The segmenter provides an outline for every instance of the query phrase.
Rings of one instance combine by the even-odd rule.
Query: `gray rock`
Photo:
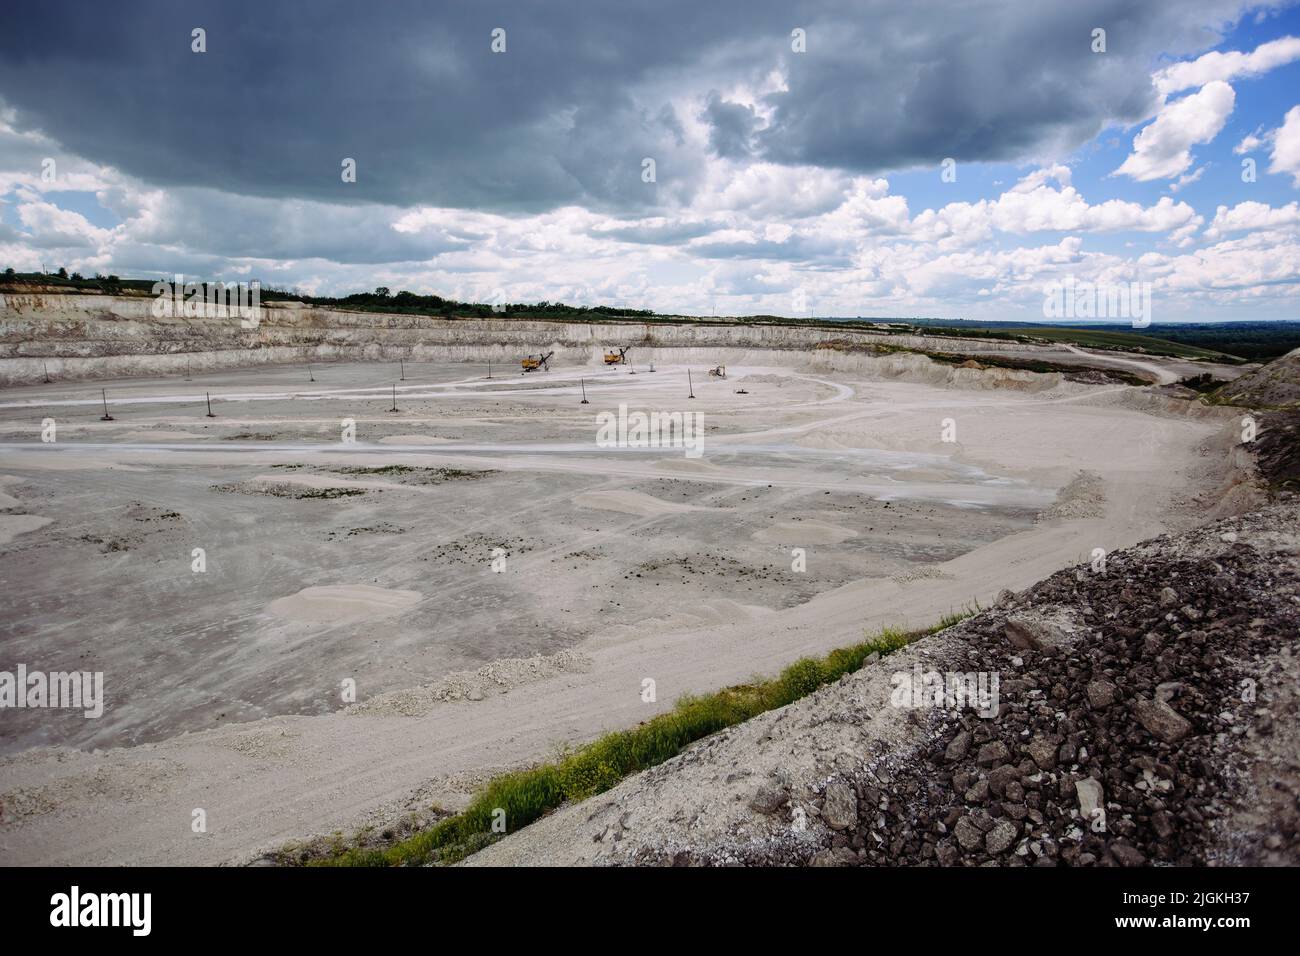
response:
[[[846,846],[834,849],[825,849],[820,851],[810,859],[808,865],[812,867],[841,867],[853,864],[857,858],[855,853]]]
[[[1193,728],[1190,722],[1162,700],[1143,700],[1136,701],[1133,709],[1138,720],[1147,731],[1167,744],[1177,743],[1189,735]]]
[[[1104,806],[1104,793],[1102,785],[1097,779],[1090,777],[1076,781],[1075,787],[1078,798],[1081,817],[1090,823],[1093,817],[1093,813]]]
[[[976,764],[984,768],[991,768],[1006,763],[1010,758],[1010,754],[1006,745],[1000,739],[982,745],[977,753]]]
[[[1022,612],[1008,616],[1003,635],[1014,648],[1040,650],[1067,647],[1074,642],[1076,634],[1059,623],[1034,613]]]
[[[957,822],[954,829],[955,836],[962,848],[969,851],[974,850],[981,846],[984,840],[984,833],[969,816],[963,816]]]
[[[951,741],[945,751],[945,759],[950,762],[955,762],[964,758],[969,751],[972,741],[972,734],[968,731],[961,731]]]
[[[757,792],[750,802],[750,807],[757,812],[770,815],[779,812],[789,801],[789,792],[782,788],[772,787],[764,787]]]
[[[965,792],[964,797],[967,802],[980,803],[987,801],[989,794],[989,783],[987,779],[977,782]]]
[[[1159,598],[1161,606],[1166,607],[1173,607],[1179,602],[1179,594],[1173,589],[1169,587],[1165,587],[1161,590]]]
[[[1057,760],[1057,744],[1045,737],[1035,737],[1027,746],[1028,753],[1040,770],[1049,770],[1056,766]]]
[[[1146,863],[1146,858],[1138,849],[1120,841],[1115,841],[1109,848],[1111,854],[1122,867],[1140,867]]]
[[[988,781],[992,793],[998,796],[1002,796],[1008,788],[1011,782],[1019,780],[1020,773],[1017,767],[1008,763],[997,767],[988,774]]]
[[[1157,685],[1156,690],[1156,699],[1168,703],[1177,697],[1181,692],[1183,688],[1181,683],[1176,681],[1169,681]]]
[[[1013,845],[1017,835],[1017,827],[1006,819],[999,819],[985,836],[985,847],[988,852],[995,855],[1003,853]]]
[[[826,788],[821,814],[823,820],[830,829],[842,830],[856,825],[858,818],[857,798],[853,789],[843,782],[833,781]]]
[[[1114,684],[1105,680],[1098,680],[1088,683],[1086,690],[1087,696],[1090,706],[1094,709],[1104,709],[1110,707],[1115,701],[1116,688]]]

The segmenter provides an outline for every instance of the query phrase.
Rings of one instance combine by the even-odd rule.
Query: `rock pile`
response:
[[[1000,675],[998,716],[986,718],[971,709],[917,711],[928,728],[924,743],[901,753],[880,748],[855,771],[834,775],[808,809],[807,840],[775,840],[749,850],[642,846],[631,858],[637,862],[686,864],[937,865],[1133,866],[1300,862],[1297,814],[1300,785],[1299,712],[1287,674],[1295,674],[1300,642],[1300,518],[1292,507],[1280,507],[1148,542],[1108,557],[1104,570],[1064,570],[959,626],[964,639],[942,665],[956,672],[991,671]],[[769,788],[756,793],[749,810],[783,823],[793,813],[789,794]]]

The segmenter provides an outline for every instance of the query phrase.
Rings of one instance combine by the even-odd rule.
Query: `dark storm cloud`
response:
[[[1132,3],[1127,0],[1104,0],[1088,3],[993,3],[881,5],[869,19],[828,16],[809,27],[808,53],[789,57],[789,89],[765,98],[774,113],[770,126],[758,134],[758,151],[767,159],[872,172],[941,162],[946,156],[961,160],[1020,160],[1040,150],[1067,151],[1094,137],[1108,121],[1133,122],[1148,116],[1158,101],[1148,76],[1160,53],[1196,50],[1217,38],[1204,28],[1232,16],[1241,5],[1207,0],[1172,3]],[[1106,52],[1092,51],[1092,30],[1105,28]]]
[[[870,172],[941,160],[1019,159],[1047,146],[1070,148],[1088,140],[1108,119],[1136,120],[1155,103],[1148,75],[1159,53],[1197,50],[1215,38],[1202,27],[1232,18],[1240,4],[1224,0],[1132,4],[1127,1],[951,4],[834,2],[802,6],[773,0],[726,4],[659,0],[596,5],[565,0],[460,3],[250,2],[53,2],[8,17],[0,38],[0,98],[17,109],[20,128],[39,128],[72,151],[155,184],[329,201],[538,210],[576,202],[594,208],[647,210],[690,201],[700,181],[707,150],[691,145],[671,100],[704,102],[710,148],[715,153]],[[779,69],[789,88],[760,97],[758,111],[725,98],[738,83],[758,90]],[[1108,53],[1088,50],[1093,26],[1108,29]],[[791,53],[790,30],[807,29],[807,53]],[[356,158],[358,183],[342,183],[339,163]],[[207,53],[190,52],[193,27],[207,30]],[[491,30],[505,27],[507,53],[491,53]],[[656,159],[658,183],[641,181],[643,157]],[[759,130],[758,113],[772,120]]]
[[[234,258],[285,259],[321,259],[339,263],[368,264],[425,261],[441,253],[466,248],[471,240],[448,236],[441,230],[423,230],[418,233],[400,232],[391,227],[400,212],[390,207],[331,204],[307,201],[268,202],[264,200],[203,189],[178,188],[168,192],[155,215],[130,225],[128,237],[132,242],[170,248],[202,249],[209,254]]]
[[[851,258],[831,240],[795,236],[784,242],[776,242],[768,240],[756,240],[752,242],[732,241],[707,241],[691,244],[690,253],[700,259],[772,260],[792,262],[817,263],[819,268],[844,268],[852,264]]]
[[[709,234],[719,227],[708,223],[679,221],[674,220],[651,224],[637,224],[592,230],[591,235],[597,238],[606,238],[631,243],[653,245],[678,245]]]
[[[753,154],[753,137],[760,124],[753,108],[747,105],[724,102],[716,91],[711,91],[708,95],[703,117],[709,125],[709,146],[716,155],[726,158],[747,158]]]

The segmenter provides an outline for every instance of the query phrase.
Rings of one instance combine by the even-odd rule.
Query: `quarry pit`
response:
[[[1225,479],[1208,461],[1233,442],[1230,416],[1131,386],[998,368],[945,366],[915,354],[861,354],[783,342],[698,345],[673,329],[614,367],[599,362],[600,344],[563,343],[547,369],[520,374],[521,341],[407,349],[386,339],[371,350],[322,356],[320,341],[280,362],[225,363],[214,348],[178,354],[101,347],[82,316],[78,343],[54,357],[53,382],[30,381],[43,359],[10,356],[0,406],[0,569],[7,605],[1,628],[7,657],[35,669],[104,672],[104,715],[11,710],[0,734],[0,859],[7,863],[243,863],[291,839],[382,822],[419,805],[457,806],[481,779],[662,712],[682,695],[713,690],[853,642],[879,626],[922,627],[1065,567],[1192,522]],[[700,455],[670,442],[611,447],[598,441],[599,416],[620,411],[699,415]],[[1157,382],[1182,374],[1178,360],[1140,359]],[[190,831],[193,808],[209,808],[208,833]],[[1117,359],[1087,354],[1099,369]]]

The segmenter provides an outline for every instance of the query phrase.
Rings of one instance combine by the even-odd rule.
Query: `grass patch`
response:
[[[410,484],[436,484],[449,481],[478,479],[493,474],[493,470],[470,470],[440,467],[435,468],[400,465],[389,465],[376,467],[348,466],[331,469],[334,473],[357,476],[383,476],[403,480]]]
[[[1209,372],[1198,375],[1184,378],[1178,381],[1177,384],[1192,390],[1202,395],[1210,395],[1218,390],[1228,382],[1214,378]]]
[[[325,499],[325,500],[362,495],[366,494],[366,489],[337,487],[315,488],[305,489],[301,492],[275,493],[277,497],[290,497],[300,499]]]
[[[536,767],[505,774],[490,781],[465,810],[386,848],[357,846],[344,850],[335,845],[333,853],[310,860],[308,865],[361,866],[394,866],[457,862],[500,838],[492,826],[502,810],[508,830],[517,831],[568,801],[580,801],[608,790],[626,777],[666,761],[696,741],[772,709],[788,705],[864,666],[873,655],[885,656],[922,637],[944,630],[977,612],[973,611],[950,614],[933,626],[916,632],[885,629],[859,644],[836,650],[821,658],[807,657],[794,662],[777,676],[699,696],[685,696],[669,711],[628,730],[612,732]]]
[[[211,490],[223,493],[258,494],[281,498],[304,500],[309,499],[333,499],[365,495],[369,489],[352,487],[333,487],[315,488],[284,483],[247,484],[240,483],[212,485]]]

